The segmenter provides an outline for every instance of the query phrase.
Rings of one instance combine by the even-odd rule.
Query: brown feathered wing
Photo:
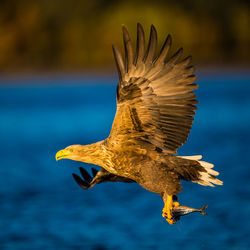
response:
[[[157,150],[163,151],[169,154],[177,154],[177,149],[186,142],[189,133],[193,122],[197,101],[193,90],[198,88],[198,85],[193,83],[197,78],[193,74],[194,68],[191,64],[191,56],[181,60],[182,49],[178,50],[172,57],[167,60],[166,58],[171,46],[171,37],[168,36],[157,58],[156,56],[157,40],[157,34],[153,24],[151,27],[150,37],[147,51],[145,51],[145,38],[142,26],[138,23],[137,28],[137,44],[136,53],[134,54],[130,37],[127,29],[123,26],[123,35],[125,50],[125,61],[116,46],[112,46],[120,80],[117,87],[117,109],[111,132],[109,137],[109,141],[120,146],[135,145],[151,145]]]

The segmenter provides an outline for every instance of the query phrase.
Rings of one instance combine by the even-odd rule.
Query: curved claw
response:
[[[167,221],[171,225],[176,223],[179,219],[178,217],[174,217],[173,210],[174,208],[179,206],[179,203],[175,201],[173,201],[177,199],[177,196],[173,197],[173,195],[167,195],[166,199],[164,201],[164,207],[162,211],[163,212],[162,215]]]

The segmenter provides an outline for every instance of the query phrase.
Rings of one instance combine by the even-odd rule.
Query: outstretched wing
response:
[[[82,178],[79,176],[73,173],[72,175],[74,179],[79,186],[84,189],[88,189],[98,184],[106,182],[124,182],[131,183],[136,181],[131,180],[131,179],[115,175],[107,171],[103,168],[102,167],[99,171],[94,168],[92,168],[92,172],[93,178],[84,168],[80,167],[80,171]]]
[[[189,133],[193,122],[197,101],[193,90],[198,88],[198,85],[193,83],[198,78],[193,74],[194,68],[191,64],[191,56],[180,61],[183,49],[179,49],[172,57],[167,60],[166,58],[171,46],[171,38],[169,34],[157,58],[156,56],[157,40],[157,33],[153,25],[151,27],[150,37],[147,50],[145,53],[145,38],[142,26],[138,23],[137,28],[137,46],[135,56],[134,54],[130,37],[127,29],[123,26],[123,35],[125,51],[125,61],[116,46],[112,46],[120,80],[117,87],[117,109],[111,132],[109,137],[109,141],[119,146],[131,144],[141,144],[154,146],[156,150],[164,151],[170,154],[177,154],[177,149],[186,142]]]

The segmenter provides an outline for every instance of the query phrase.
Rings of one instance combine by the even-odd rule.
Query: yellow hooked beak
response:
[[[68,157],[72,155],[72,152],[66,149],[62,149],[64,150],[61,150],[57,152],[55,157],[56,159],[56,161],[63,159],[67,159]]]

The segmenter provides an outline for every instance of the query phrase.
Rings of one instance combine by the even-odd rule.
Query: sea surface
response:
[[[179,155],[189,155],[202,154],[205,161],[214,163],[216,170],[220,172],[219,178],[224,181],[224,185],[213,188],[191,183],[182,182],[184,189],[179,196],[180,204],[198,208],[208,204],[207,215],[193,214],[183,217],[174,225],[169,225],[161,215],[163,203],[160,197],[141,188],[138,184],[116,183],[99,184],[86,192],[73,181],[72,172],[79,174],[80,165],[90,171],[91,165],[67,160],[55,161],[55,155],[57,151],[73,144],[87,144],[106,138],[109,134],[115,112],[116,77],[59,76],[45,77],[34,76],[18,78],[0,78],[0,249],[91,249],[95,250],[114,249],[250,249],[250,89],[250,73],[219,72],[215,74],[198,74],[200,87],[196,93],[200,101],[192,130],[186,144],[178,150]]]

